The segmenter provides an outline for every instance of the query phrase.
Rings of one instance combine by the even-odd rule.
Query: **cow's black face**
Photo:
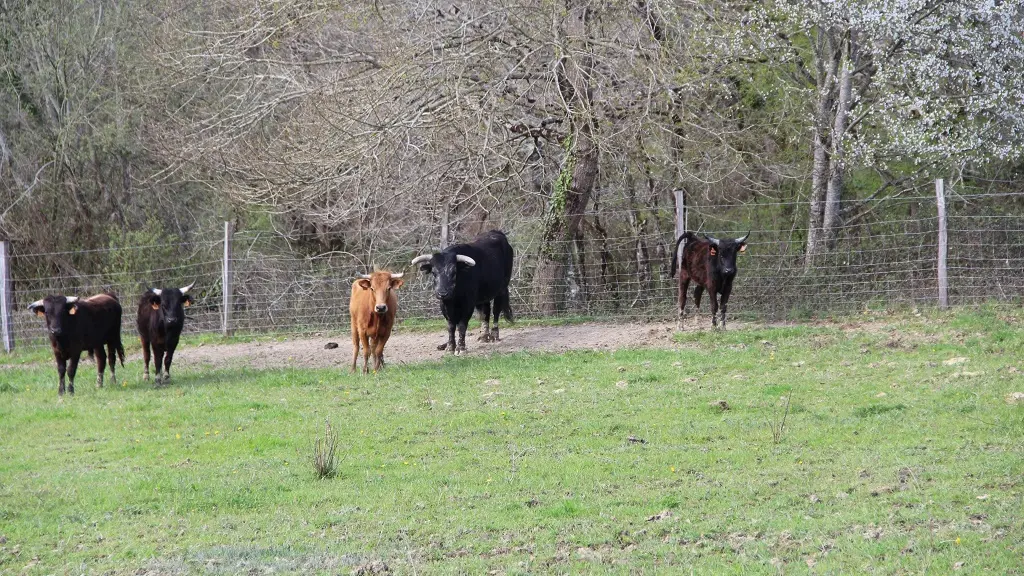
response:
[[[179,289],[175,288],[166,288],[158,291],[154,290],[150,290],[150,303],[154,310],[159,310],[163,317],[163,322],[167,328],[179,328],[183,327],[185,317],[184,308],[190,306],[192,302],[191,296]]]
[[[714,266],[724,276],[731,277],[735,275],[737,271],[736,259],[738,254],[746,250],[746,235],[742,238],[738,239],[715,239],[708,237],[709,241],[712,241],[711,250],[711,255]]]
[[[429,260],[420,263],[419,266],[421,271],[430,273],[434,287],[435,297],[440,300],[445,300],[454,296],[457,286],[457,279],[459,271],[475,265],[475,261],[465,256],[458,255],[452,252],[442,252],[431,255]]]
[[[59,338],[64,332],[68,323],[72,321],[70,317],[77,313],[77,298],[69,299],[63,296],[52,295],[30,305],[29,309],[39,316],[44,316],[49,333]]]

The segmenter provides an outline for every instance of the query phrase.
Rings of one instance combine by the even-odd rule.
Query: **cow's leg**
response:
[[[165,352],[164,345],[154,342],[152,343],[153,349],[153,353],[156,373],[155,376],[155,385],[160,386],[163,381],[163,360]]]
[[[74,381],[80,359],[80,352],[77,354],[73,354],[69,360],[69,364],[67,373],[68,375],[68,390],[69,394],[74,395]]]
[[[67,360],[61,356],[60,358],[56,358],[56,362],[59,379],[59,385],[58,392],[59,396],[63,396],[65,392],[65,377],[67,369]]]
[[[371,344],[370,339],[367,333],[363,332],[360,336],[361,336],[361,345],[363,349],[364,362],[363,367],[363,373],[368,375],[369,371],[369,359],[371,352]]]
[[[438,350],[447,350],[450,352],[455,353],[456,349],[455,334],[456,327],[456,323],[449,320],[448,323],[448,333],[449,335],[448,342],[444,344],[438,346]]]
[[[116,349],[117,345],[112,342],[107,344],[108,356],[108,363],[111,373],[111,385],[116,387],[117,383],[116,374],[116,362],[117,358],[116,353]]]
[[[494,302],[493,318],[494,322],[492,333],[492,341],[496,342],[500,341],[499,323],[499,319],[502,313],[509,308],[509,296],[507,288],[501,291],[500,291]]]
[[[168,337],[166,348],[166,354],[164,362],[164,381],[167,382],[170,378],[170,371],[174,354],[178,341],[177,337],[173,338]]]
[[[140,341],[142,346],[142,351],[144,363],[144,371],[143,380],[148,381],[150,376],[150,367],[149,369],[150,362],[151,350],[150,343],[147,339],[140,337]]]
[[[709,295],[710,301],[713,326],[716,327],[718,326],[718,316],[717,316],[719,307],[718,300],[718,295],[714,292],[709,290]]]
[[[351,332],[351,336],[353,351],[352,357],[351,372],[353,373],[357,372],[357,366],[360,347],[360,337],[358,329],[353,325]]]
[[[374,355],[375,365],[374,370],[376,371],[381,370],[384,366],[384,348],[388,338],[377,337],[374,342]]]
[[[458,322],[458,326],[459,336],[458,343],[455,349],[455,354],[458,355],[466,351],[465,340],[465,336],[467,328],[468,321],[464,321],[459,323]]]
[[[105,352],[102,346],[101,346],[93,351],[96,362],[97,372],[97,379],[96,384],[97,388],[102,388],[104,371],[106,366],[106,357]]]
[[[694,300],[694,316],[697,320],[699,326],[699,309],[705,289],[703,285],[697,284],[695,287],[693,294]]]
[[[484,342],[491,342],[492,340],[490,325],[491,309],[491,302],[487,301],[478,307],[484,322],[484,334],[479,337],[478,340]]]
[[[684,271],[680,271],[680,275],[678,287],[678,305],[679,327],[680,331],[684,328],[685,312],[685,307],[688,289],[690,281],[688,277],[684,275]]]
[[[727,289],[722,291],[721,298],[721,326],[724,331],[726,328],[726,319],[727,303],[729,299],[731,291],[731,286],[727,286]]]

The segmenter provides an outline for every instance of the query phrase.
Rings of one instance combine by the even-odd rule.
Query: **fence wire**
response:
[[[938,220],[934,195],[886,199],[875,211],[849,218],[836,232],[831,250],[808,268],[804,256],[807,233],[807,203],[798,202],[704,205],[692,201],[688,207],[689,229],[722,237],[748,236],[748,250],[738,258],[738,272],[729,306],[730,316],[751,320],[797,319],[866,308],[936,303]],[[408,275],[399,295],[399,319],[441,317],[429,280],[407,265],[416,255],[437,250],[436,245],[386,246],[369,255],[335,252],[310,256],[299,253],[287,240],[273,233],[242,231],[232,236],[233,303],[231,326],[236,333],[346,334],[348,330],[348,303],[353,277],[371,270],[371,262]],[[141,294],[150,287],[182,286],[195,282],[195,303],[187,312],[186,333],[213,333],[222,330],[223,241],[207,230],[200,238],[175,243],[31,254],[12,253],[14,316],[13,330],[17,348],[47,346],[42,320],[27,312],[28,304],[49,294],[87,296],[102,292],[117,293],[124,307],[122,340],[135,339],[135,318]],[[669,274],[675,241],[672,209],[610,209],[587,212],[578,240],[552,243],[548,252],[561,255],[566,265],[565,278],[554,287],[559,300],[556,314],[669,319],[676,317],[677,283]],[[947,197],[949,303],[972,304],[992,299],[1014,300],[1024,292],[1024,193],[965,193],[961,190]],[[537,317],[553,303],[539,301],[534,278],[542,249],[538,221],[506,230],[516,253],[511,293],[513,309],[517,317]],[[31,272],[45,259],[58,259],[62,272],[49,276]],[[423,237],[437,237],[435,231],[425,231]],[[700,313],[706,318],[709,310],[706,302]]]

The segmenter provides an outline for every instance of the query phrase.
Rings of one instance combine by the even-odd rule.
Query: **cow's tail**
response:
[[[690,241],[696,238],[692,232],[686,231],[675,241],[675,248],[673,252],[672,261],[670,269],[670,277],[675,277],[679,256],[679,244],[684,240]]]
[[[514,319],[512,309],[511,310],[510,298],[506,297],[501,311],[500,312],[509,323],[514,323]]]
[[[124,367],[125,354],[123,346],[120,337],[116,340],[116,348],[117,354],[120,360],[121,366]]]

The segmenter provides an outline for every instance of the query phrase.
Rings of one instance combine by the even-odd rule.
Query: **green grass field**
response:
[[[49,361],[0,368],[0,574],[158,574],[371,573],[386,566],[394,573],[830,573],[1024,574],[1024,403],[1012,404],[1007,395],[1024,391],[1024,334],[1017,309],[985,309],[901,317],[861,326],[817,325],[680,334],[680,349],[454,358],[435,363],[395,367],[370,378],[323,370],[216,370],[188,365],[182,352],[170,387],[155,389],[140,382],[141,365],[129,363],[126,385],[95,390],[93,365],[83,364],[75,397],[57,402],[55,371]],[[327,419],[339,433],[339,475],[319,481],[313,473],[311,444]]]

